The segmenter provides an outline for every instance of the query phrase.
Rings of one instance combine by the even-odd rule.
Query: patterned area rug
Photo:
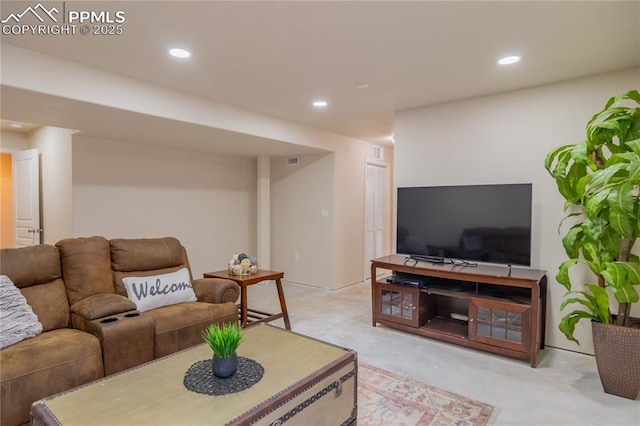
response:
[[[358,426],[425,425],[442,426],[446,425],[469,426],[492,425],[499,412],[499,408],[430,386],[424,383],[404,377],[359,361],[358,366]]]

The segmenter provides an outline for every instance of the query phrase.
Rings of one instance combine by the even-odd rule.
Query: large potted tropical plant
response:
[[[565,199],[565,219],[572,224],[560,228],[569,228],[562,240],[568,259],[561,263],[556,279],[567,291],[560,309],[572,304],[576,309],[569,312],[560,320],[559,328],[569,340],[579,343],[574,334],[576,324],[583,319],[591,320],[596,359],[600,376],[605,392],[636,400],[640,387],[640,327],[636,318],[632,318],[632,305],[639,301],[640,259],[632,250],[640,234],[640,93],[635,89],[609,99],[603,110],[594,115],[586,126],[586,139],[580,143],[562,146],[551,151],[545,159],[545,167],[557,183],[559,191]],[[590,279],[579,280],[572,267],[578,264],[586,265],[592,274]],[[608,345],[612,345],[612,353],[606,353]]]

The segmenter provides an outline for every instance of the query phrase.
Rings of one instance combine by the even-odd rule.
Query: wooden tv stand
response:
[[[529,361],[532,367],[536,367],[538,349],[544,349],[547,280],[545,271],[523,268],[513,268],[509,271],[508,266],[462,266],[409,261],[405,263],[406,255],[390,255],[372,260],[371,270],[372,304],[372,322],[374,327],[378,324],[468,347]],[[397,283],[391,283],[386,280],[394,274],[401,275]],[[421,287],[404,283],[408,281],[421,281]],[[378,277],[379,273],[383,273],[383,278]]]

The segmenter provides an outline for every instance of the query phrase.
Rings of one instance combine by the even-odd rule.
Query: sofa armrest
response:
[[[102,357],[105,376],[113,374],[144,363],[154,359],[155,324],[152,316],[143,314],[136,310],[136,304],[126,297],[116,294],[97,294],[86,298],[71,306],[71,320],[74,328],[92,334],[98,338],[102,347]]]
[[[212,303],[224,303],[231,302],[235,303],[238,299],[240,294],[240,288],[238,284],[231,280],[219,278],[201,278],[192,280],[192,285],[198,301]]]
[[[92,320],[137,309],[136,304],[125,296],[114,294],[97,294],[85,298],[71,306],[71,312],[87,320]]]

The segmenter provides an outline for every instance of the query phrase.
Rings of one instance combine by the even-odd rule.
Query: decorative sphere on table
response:
[[[258,266],[258,262],[256,257],[244,253],[234,255],[229,262],[228,267],[229,273],[233,275],[246,275],[257,274]]]

